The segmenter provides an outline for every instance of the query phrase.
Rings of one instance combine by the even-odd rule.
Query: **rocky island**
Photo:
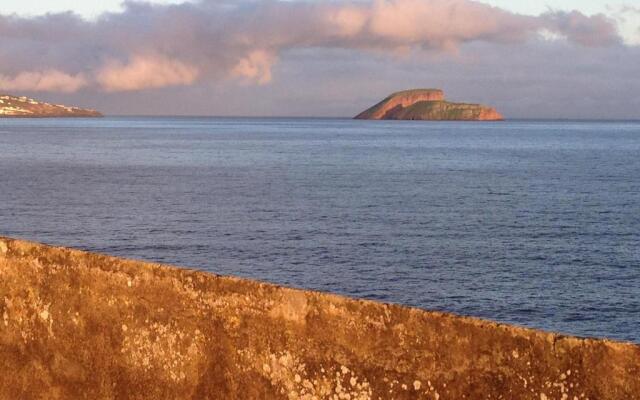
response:
[[[505,118],[493,108],[478,104],[454,103],[445,100],[444,91],[437,89],[414,89],[394,93],[387,97],[379,103],[357,115],[354,119],[389,120],[423,120],[446,121],[500,121]]]
[[[0,118],[7,117],[39,118],[50,117],[101,117],[102,114],[94,110],[47,103],[38,101],[24,96],[20,97],[5,95],[0,95]]]

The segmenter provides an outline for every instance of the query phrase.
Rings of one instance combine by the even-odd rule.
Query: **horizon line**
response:
[[[261,119],[325,119],[348,120],[355,120],[355,117],[343,116],[298,116],[276,115],[214,115],[192,114],[103,114],[103,117],[108,118],[208,118]],[[636,118],[610,118],[612,117],[598,118],[564,117],[507,117],[502,121],[493,121],[496,122],[531,121],[565,121],[569,122],[574,121],[613,122],[640,122],[640,116]],[[444,120],[396,120],[396,122],[493,122],[491,121],[466,121]],[[388,122],[392,120],[365,120],[363,121],[371,121]]]

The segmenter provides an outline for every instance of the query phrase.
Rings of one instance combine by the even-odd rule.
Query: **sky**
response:
[[[640,119],[640,5],[637,1],[577,0],[522,1],[514,0],[335,0],[331,1],[295,0],[172,0],[122,3],[117,0],[0,0],[0,93],[25,94],[42,100],[94,108],[112,115],[353,116],[390,93],[407,88],[440,87],[450,100],[491,104],[509,118],[537,118]]]

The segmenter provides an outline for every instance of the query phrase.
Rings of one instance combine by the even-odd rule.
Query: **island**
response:
[[[493,108],[478,104],[456,103],[446,101],[443,90],[437,89],[413,89],[393,93],[377,104],[357,115],[354,119],[377,120],[421,120],[444,121],[501,121],[505,118]]]
[[[102,114],[97,111],[90,109],[86,109],[42,102],[23,96],[20,97],[7,95],[0,95],[0,118],[6,117],[17,118],[15,117],[30,118],[63,117],[102,117]]]

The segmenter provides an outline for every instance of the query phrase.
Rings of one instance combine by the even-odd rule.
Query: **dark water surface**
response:
[[[386,122],[310,119],[109,118],[89,120],[0,120],[0,234],[131,257],[195,267],[217,273],[249,277],[294,286],[459,313],[579,335],[603,336],[640,342],[640,122],[554,122],[456,123]]]

